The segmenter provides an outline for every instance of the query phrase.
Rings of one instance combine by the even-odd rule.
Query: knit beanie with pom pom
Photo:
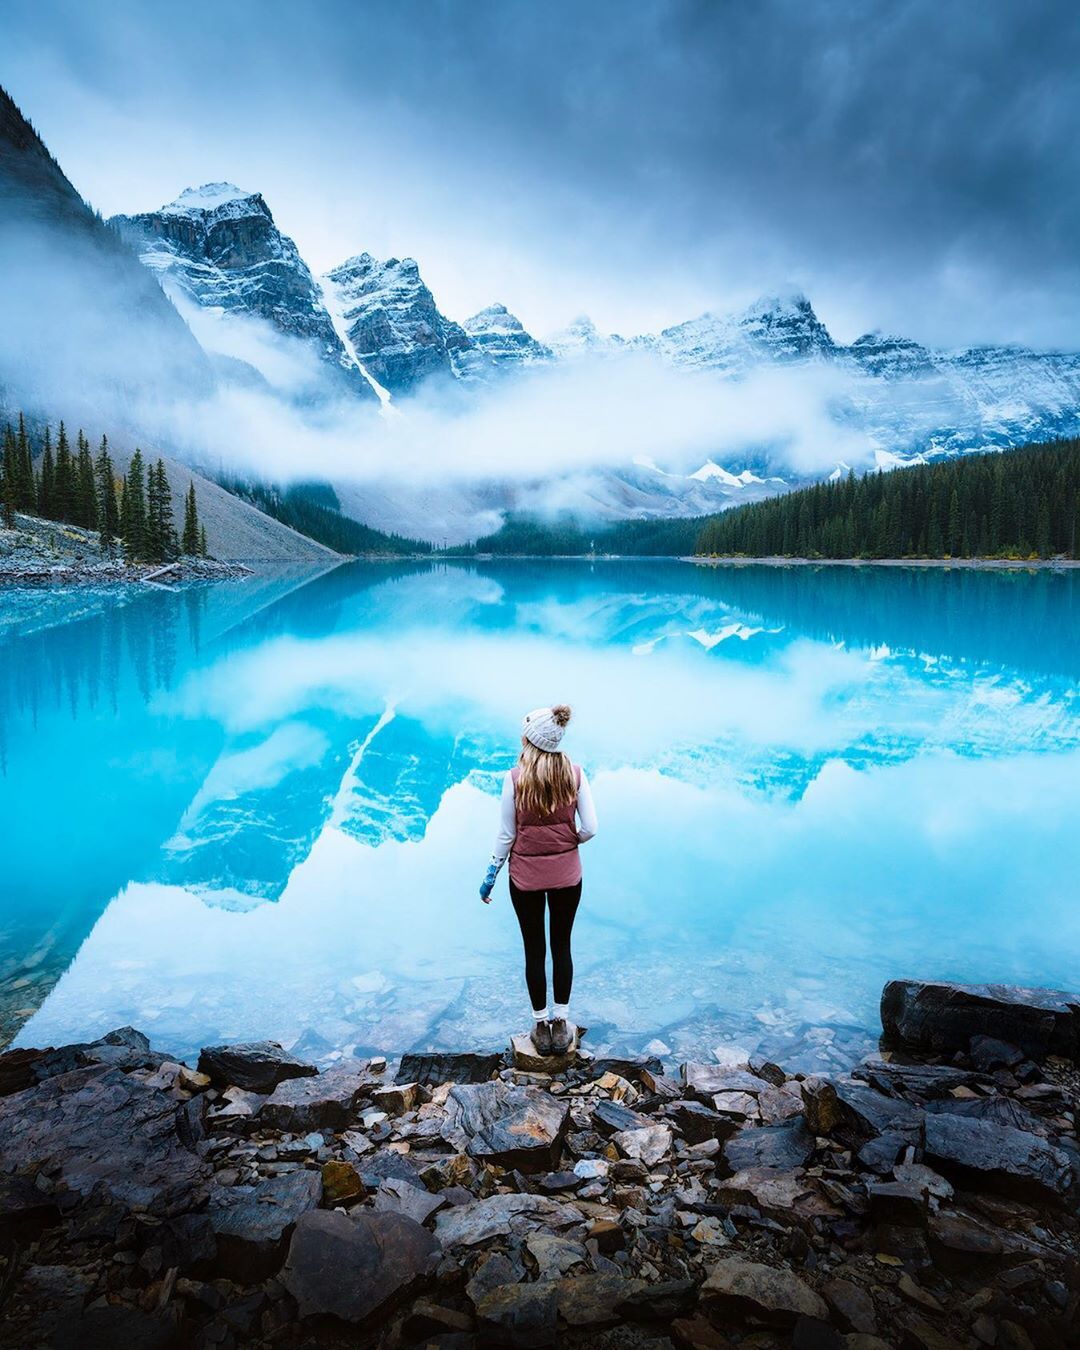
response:
[[[541,750],[551,752],[558,750],[571,715],[571,709],[565,705],[535,709],[526,715],[522,725],[522,734],[532,745]]]

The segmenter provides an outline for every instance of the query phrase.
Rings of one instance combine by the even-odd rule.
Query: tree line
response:
[[[856,477],[854,473],[761,502],[741,506],[709,519],[697,538],[698,554],[827,558],[1043,558],[1080,556],[1080,439],[1072,438],[1000,452],[987,452]]]
[[[194,481],[189,484],[181,529],[177,532],[172,503],[172,494],[163,459],[147,464],[140,449],[134,450],[126,474],[118,474],[105,435],[95,455],[81,428],[73,446],[62,420],[54,440],[50,426],[45,425],[39,447],[33,447],[23,413],[19,415],[17,426],[5,426],[0,464],[0,517],[7,528],[14,527],[16,512],[98,531],[102,553],[111,554],[121,545],[127,560],[165,563],[184,555],[208,557],[205,528],[199,520]]]
[[[510,514],[496,533],[479,538],[469,549],[450,549],[451,553],[488,553],[501,556],[579,556],[593,554],[624,556],[682,556],[693,552],[703,526],[703,518],[681,519],[632,519],[604,524],[583,523],[570,514],[547,519],[523,514]]]

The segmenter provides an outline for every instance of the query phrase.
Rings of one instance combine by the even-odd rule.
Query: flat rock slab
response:
[[[557,1166],[569,1118],[569,1105],[543,1090],[531,1087],[516,1087],[498,1080],[479,1084],[454,1086],[448,1095],[445,1137],[453,1142],[465,1141],[465,1150],[474,1158],[527,1173],[550,1171]]]
[[[723,1143],[720,1156],[728,1174],[737,1173],[746,1169],[763,1167],[788,1170],[805,1165],[814,1152],[814,1139],[800,1118],[794,1124],[744,1128]]]
[[[763,1091],[770,1085],[768,1081],[753,1074],[746,1068],[695,1062],[686,1062],[681,1067],[682,1078],[687,1093],[708,1102],[719,1092],[742,1092],[755,1095]]]
[[[654,1123],[651,1118],[635,1111],[619,1102],[603,1099],[597,1103],[592,1116],[592,1123],[595,1130],[602,1135],[609,1136],[620,1131],[647,1128]]]
[[[110,1199],[126,1210],[147,1211],[163,1217],[197,1206],[206,1196],[209,1169],[191,1146],[191,1118],[186,1108],[162,1091],[151,1088],[118,1069],[99,1065],[44,1079],[40,1084],[0,1099],[0,1172],[28,1175],[43,1171],[58,1187],[86,1197],[100,1184]]]
[[[1053,1054],[1080,1059],[1080,994],[997,984],[974,985],[898,980],[887,983],[881,997],[881,1017],[885,1038],[893,1044],[948,1052],[967,1051],[973,1036],[988,1036],[1021,1049],[1025,1055],[1038,1058]]]
[[[333,1211],[313,1211],[301,1217],[296,1224],[281,1280],[298,1304],[300,1317],[330,1317],[359,1326],[386,1314],[418,1288],[434,1270],[440,1247],[432,1234],[404,1214],[363,1212],[349,1216]]]
[[[574,1206],[541,1195],[511,1193],[494,1195],[485,1199],[443,1210],[435,1218],[435,1233],[443,1247],[473,1246],[498,1236],[527,1234],[538,1227],[551,1231],[570,1228],[585,1221],[582,1212]]]
[[[986,1188],[1032,1203],[1047,1202],[1063,1205],[1076,1193],[1077,1177],[1070,1156],[1041,1136],[990,1121],[942,1112],[926,1116],[926,1160],[953,1179],[964,1181],[975,1179]]]
[[[798,1171],[782,1171],[771,1168],[748,1168],[717,1184],[717,1194],[722,1204],[750,1206],[766,1217],[784,1225],[794,1222],[810,1233],[817,1231],[816,1221],[841,1217],[841,1212],[827,1201],[814,1179],[805,1177]]]
[[[866,1082],[873,1088],[882,1093],[918,1098],[924,1101],[945,1098],[957,1087],[972,1087],[993,1083],[981,1073],[949,1066],[924,1064],[906,1065],[874,1058],[866,1059],[852,1071],[852,1077]]]
[[[731,1257],[723,1259],[716,1264],[701,1289],[701,1300],[711,1306],[741,1312],[748,1312],[764,1321],[780,1326],[792,1326],[801,1316],[826,1321],[829,1315],[827,1304],[803,1280],[788,1270]]]
[[[526,1033],[513,1036],[510,1043],[510,1054],[513,1067],[523,1072],[561,1074],[579,1066],[583,1062],[579,1053],[579,1029],[575,1028],[574,1040],[569,1050],[563,1054],[540,1055],[536,1048],[531,1035]]]
[[[375,1081],[362,1069],[340,1067],[309,1077],[295,1077],[280,1083],[256,1112],[259,1123],[281,1131],[302,1134],[321,1129],[345,1130],[354,1122],[356,1108],[360,1100],[371,1088]]]
[[[207,1075],[215,1086],[235,1086],[254,1093],[269,1094],[281,1083],[290,1079],[316,1075],[318,1071],[316,1067],[293,1056],[275,1041],[258,1042],[206,1047],[201,1051],[198,1063],[198,1071]]]
[[[222,1274],[244,1283],[253,1283],[269,1277],[280,1268],[293,1227],[302,1215],[317,1208],[322,1196],[321,1174],[311,1170],[303,1170],[264,1180],[250,1186],[219,1187],[212,1193],[207,1213],[217,1238],[218,1266]]]
[[[502,1065],[502,1057],[499,1053],[485,1054],[459,1053],[433,1053],[429,1054],[407,1054],[402,1057],[395,1081],[399,1083],[414,1083],[425,1086],[437,1086],[444,1083],[473,1084],[489,1081]]]
[[[404,1214],[418,1223],[423,1224],[447,1203],[443,1196],[429,1192],[425,1187],[396,1178],[387,1178],[381,1182],[374,1198],[374,1207],[377,1212],[388,1212]]]

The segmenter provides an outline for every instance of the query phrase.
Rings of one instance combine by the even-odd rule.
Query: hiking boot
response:
[[[576,1028],[565,1019],[559,1018],[553,1020],[550,1024],[550,1042],[552,1053],[559,1055],[565,1055],[573,1045]]]
[[[545,1020],[538,1020],[535,1024],[531,1039],[537,1054],[543,1057],[551,1056],[553,1048],[551,1024]]]

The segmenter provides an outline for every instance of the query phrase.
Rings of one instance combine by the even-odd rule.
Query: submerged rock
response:
[[[201,1051],[198,1063],[198,1071],[207,1075],[216,1086],[233,1086],[255,1093],[268,1094],[286,1080],[318,1074],[316,1066],[297,1059],[274,1041],[257,1042],[206,1047]]]

